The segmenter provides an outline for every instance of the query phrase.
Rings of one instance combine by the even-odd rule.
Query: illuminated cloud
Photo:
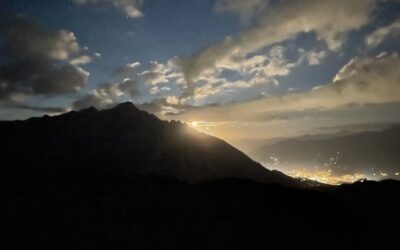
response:
[[[176,80],[183,77],[182,76],[182,75],[178,68],[174,64],[173,60],[169,60],[166,64],[162,64],[156,61],[154,61],[150,62],[145,71],[141,72],[139,75],[142,81],[147,84],[156,85],[171,82],[169,81],[173,79]]]
[[[308,62],[309,65],[318,65],[322,63],[322,60],[326,58],[327,56],[327,52],[322,50],[318,51],[313,50],[307,53],[306,54],[306,58]]]
[[[121,81],[114,82],[112,83],[108,82],[98,85],[98,87],[92,90],[78,99],[72,104],[72,108],[75,110],[91,107],[102,108],[121,102],[147,96],[151,96],[151,104],[145,104],[141,105],[147,110],[153,112],[158,111],[160,112],[170,108],[166,101],[166,97],[162,97],[166,92],[170,92],[172,85],[182,81],[183,77],[182,73],[180,73],[177,67],[173,63],[171,60],[164,64],[154,61],[151,62],[147,65],[142,66],[140,62],[133,62],[117,68],[112,72],[112,76],[117,77],[126,77]],[[143,66],[145,70],[141,72],[139,70]],[[167,100],[171,101],[172,96]]]
[[[291,112],[300,112],[314,109],[329,110],[340,108],[350,105],[380,104],[389,103],[400,102],[400,63],[400,59],[397,54],[393,54],[372,58],[354,58],[339,71],[332,82],[327,84],[316,87],[309,91],[290,93],[273,97],[268,97],[258,100],[240,104],[210,107],[194,110],[190,112],[181,114],[178,117],[184,120],[189,120],[195,117],[199,119],[212,121],[216,120],[220,121],[229,120],[244,120],[257,114],[264,113],[275,114]]]
[[[112,73],[113,76],[126,77],[130,76],[130,75],[138,70],[141,65],[141,63],[139,62],[132,62],[134,63],[129,63],[123,66],[115,68],[113,72]]]
[[[375,104],[396,102],[400,102],[400,73],[398,70],[400,66],[400,59],[397,54],[393,54],[377,58],[354,58],[340,70],[331,83],[317,87],[308,92],[288,94],[275,98],[264,100],[268,110],[302,110],[316,108],[329,109],[354,104]]]
[[[138,85],[137,81],[127,78],[120,82],[116,83],[108,83],[108,82],[101,84],[95,89],[81,98],[75,101],[72,105],[72,110],[79,110],[90,107],[102,108],[108,105],[111,105],[115,103],[122,102],[124,96],[128,96],[130,99],[138,94],[137,85]]]
[[[365,41],[366,45],[370,48],[375,48],[379,46],[387,37],[396,35],[400,35],[400,20],[396,20],[396,21],[387,26],[379,28],[369,35],[367,37]]]
[[[1,57],[3,58],[0,63],[0,99],[9,100],[23,99],[24,96],[32,96],[39,95],[52,96],[73,93],[79,91],[85,84],[90,74],[78,65],[91,62],[90,56],[80,55],[80,47],[73,33],[65,30],[55,31],[46,30],[33,23],[21,18],[15,18],[0,27],[0,32],[4,39],[1,48]]]
[[[304,60],[304,55],[300,54],[298,58],[293,61],[288,61],[285,56],[285,48],[277,45],[272,47],[269,51],[264,54],[258,54],[247,57],[236,56],[221,62],[218,70],[204,73],[198,79],[198,83],[196,88],[188,89],[188,93],[185,97],[193,100],[196,104],[201,105],[207,103],[226,103],[234,101],[241,102],[254,99],[258,99],[264,95],[268,86],[278,86],[279,82],[276,77],[289,75],[292,69],[300,64]],[[231,78],[222,76],[226,72],[234,73],[235,77]]]
[[[198,51],[190,56],[177,61],[182,68],[186,80],[190,85],[194,82],[205,72],[219,68],[223,62],[231,59],[236,56],[244,56],[258,51],[263,48],[292,38],[301,33],[314,32],[319,40],[324,41],[330,50],[338,51],[346,38],[346,34],[351,31],[358,29],[369,22],[371,12],[375,7],[378,0],[355,0],[350,2],[346,0],[339,0],[335,1],[325,0],[285,0],[269,6],[258,19],[259,25],[256,27],[243,32],[237,36],[233,37],[227,37],[223,40]]]
[[[137,80],[144,84],[148,88],[148,92],[154,99],[165,98],[170,99],[173,97],[177,102],[188,105],[200,106],[214,104],[224,104],[235,101],[240,102],[261,98],[265,93],[265,88],[269,86],[275,86],[279,85],[279,81],[274,78],[278,76],[287,76],[293,68],[299,65],[305,59],[305,52],[299,54],[298,58],[293,61],[288,61],[285,56],[285,47],[277,45],[272,47],[265,54],[259,54],[247,57],[234,57],[229,60],[221,62],[220,68],[215,71],[211,71],[198,78],[198,87],[192,88],[184,83],[183,73],[180,68],[176,66],[176,57],[163,64],[155,61],[149,63],[146,67],[146,69],[137,75]],[[226,77],[222,74],[226,72],[230,72],[235,74],[235,78]]]
[[[141,17],[144,15],[141,11],[140,8],[143,4],[143,0],[73,0],[78,4],[82,5],[86,4],[90,4],[100,6],[112,6],[118,9],[123,11],[128,17],[137,18]]]
[[[87,55],[83,55],[83,56],[78,57],[71,60],[70,59],[70,64],[75,65],[82,65],[87,64],[92,62],[92,58],[91,57]]]
[[[268,53],[264,55],[260,54],[254,56],[248,57],[243,57],[237,56],[221,62],[219,69],[229,70],[232,71],[236,71],[242,75],[263,75],[264,77],[285,76],[289,74],[291,69],[296,66],[300,62],[288,62],[284,55],[285,51],[285,47],[277,45],[271,48]]]

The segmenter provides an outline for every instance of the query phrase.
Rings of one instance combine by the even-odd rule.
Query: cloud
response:
[[[115,68],[113,72],[112,73],[113,76],[119,76],[126,77],[133,73],[137,71],[141,65],[141,63],[139,62],[135,62],[127,64],[124,66]]]
[[[7,105],[6,108],[17,109],[22,109],[39,112],[48,113],[59,114],[64,113],[69,111],[69,108],[67,107],[45,107],[33,106],[22,104],[15,104],[13,105]]]
[[[179,68],[174,64],[174,58],[164,63],[160,63],[156,61],[153,61],[146,65],[146,69],[137,75],[137,81],[141,83],[148,93],[150,97],[154,99],[165,98],[166,95],[171,95],[171,92],[175,92],[177,94],[182,91],[183,91],[184,85],[183,75]],[[150,101],[148,97],[146,101]]]
[[[173,97],[188,105],[200,106],[215,103],[223,104],[235,101],[241,102],[260,98],[265,92],[267,86],[276,86],[280,83],[275,77],[288,75],[294,67],[298,66],[304,59],[304,55],[300,53],[297,59],[296,58],[291,61],[287,60],[285,54],[285,47],[276,45],[272,47],[266,52],[262,54],[258,54],[245,57],[237,56],[221,62],[219,70],[211,71],[199,77],[196,88],[191,88],[195,85],[186,85],[181,68],[176,65],[177,58],[173,58],[165,63],[161,63],[154,61],[145,66],[145,70],[137,74],[137,80],[142,83],[145,88],[148,88],[148,93],[155,99]],[[145,101],[151,101],[150,97]]]
[[[205,105],[201,107],[182,103],[178,97],[170,96],[166,98],[161,98],[155,99],[150,102],[144,102],[146,103],[137,104],[138,108],[157,115],[162,117],[169,118],[183,113],[201,109],[207,107],[220,106],[217,104],[211,104]]]
[[[168,109],[168,112],[176,111],[167,105],[164,106],[160,104],[162,99],[164,104],[166,99],[165,94],[172,91],[171,88],[183,81],[183,75],[174,64],[172,59],[164,64],[154,61],[142,66],[141,62],[135,62],[127,64],[124,66],[116,68],[112,74],[113,76],[126,77],[126,78],[119,82],[109,83],[109,82],[101,84],[99,86],[77,100],[72,105],[73,110],[78,110],[92,106],[100,108],[124,101],[128,99],[136,98],[136,104],[139,100],[150,103],[154,102],[161,106],[156,108],[162,110]],[[144,107],[154,110],[157,105],[151,104],[143,104]],[[145,69],[141,72],[138,70],[143,67]],[[143,95],[146,92],[151,95]]]
[[[203,108],[180,114],[175,117],[178,119],[189,120],[195,117],[201,120],[218,121],[231,120],[242,120],[260,113],[277,114],[287,114],[287,112],[300,112],[313,109],[326,110],[340,109],[348,106],[357,105],[378,104],[393,103],[400,102],[400,62],[400,57],[396,54],[372,58],[354,58],[349,62],[338,72],[333,81],[327,84],[316,87],[311,90],[303,92],[288,93],[280,96],[268,97],[253,101],[240,104]]]
[[[377,47],[389,36],[396,35],[400,35],[400,19],[399,19],[387,26],[379,28],[366,37],[365,42],[368,48],[372,49]]]
[[[259,98],[264,95],[267,87],[280,85],[277,76],[287,76],[293,68],[299,65],[304,59],[305,52],[299,54],[290,61],[286,58],[286,51],[283,46],[277,45],[271,47],[268,51],[258,54],[246,56],[236,56],[220,62],[220,67],[216,70],[207,72],[198,77],[196,84],[189,85],[185,84],[184,76],[182,70],[179,66],[179,58],[173,58],[164,63],[153,61],[148,64],[143,66],[144,70],[137,74],[137,81],[141,82],[153,99],[165,98],[172,96],[179,99],[179,102],[197,106],[206,105],[213,103],[225,103],[232,102],[236,97],[241,102]],[[118,69],[118,72],[124,72],[128,67]],[[145,101],[151,101],[150,97]]]
[[[90,4],[100,6],[112,6],[124,12],[128,17],[137,18],[141,17],[144,15],[141,11],[140,8],[143,4],[144,0],[73,0],[78,4],[82,5],[86,4]]]
[[[75,101],[72,105],[72,110],[79,110],[90,107],[102,108],[102,107],[116,103],[121,102],[123,97],[127,95],[130,98],[135,97],[138,93],[137,86],[137,82],[128,78],[118,83],[105,83],[101,84],[95,89],[81,98]]]
[[[92,58],[91,57],[87,55],[83,55],[83,56],[78,57],[71,60],[70,59],[70,64],[75,65],[84,65],[92,62]]]
[[[308,62],[309,65],[318,65],[322,63],[322,60],[326,58],[327,56],[327,52],[322,50],[319,51],[313,50],[306,53],[306,58]]]
[[[177,70],[177,69],[172,60],[171,60],[166,63],[167,64],[162,64],[156,61],[153,61],[149,63],[146,70],[140,73],[139,76],[140,76],[142,81],[149,84],[153,85],[157,85],[163,83],[168,83],[171,79],[175,79],[180,77],[181,76]]]
[[[222,62],[218,70],[207,74],[203,74],[198,80],[202,83],[194,89],[192,95],[189,94],[185,97],[192,97],[198,104],[207,103],[224,103],[231,102],[235,100],[241,102],[259,98],[266,92],[266,88],[270,86],[276,86],[280,84],[276,77],[289,75],[292,69],[300,64],[303,60],[304,55],[300,54],[298,58],[293,61],[288,61],[285,57],[285,50],[283,46],[277,46],[272,47],[266,54],[259,54],[247,57],[236,56]],[[234,78],[223,77],[224,70],[235,74]]]
[[[147,83],[149,83],[155,85],[162,83],[168,83],[169,81],[162,72],[150,71],[145,71],[140,74],[140,75],[143,81]]]
[[[42,95],[49,96],[59,95],[73,93],[81,89],[85,84],[90,74],[78,65],[90,62],[88,57],[80,55],[80,47],[73,33],[65,30],[55,31],[46,30],[33,23],[21,18],[16,18],[1,24],[0,29],[1,34],[4,38],[4,43],[2,43],[0,52],[2,59],[0,63],[0,99],[7,100],[23,99],[24,96]]]
[[[221,62],[219,69],[234,71],[238,72],[242,75],[250,75],[254,74],[259,76],[262,75],[265,77],[284,76],[288,75],[293,67],[297,66],[298,62],[288,62],[285,56],[285,48],[282,46],[276,45],[269,50],[267,54],[259,54],[252,56],[248,57],[244,57],[237,56],[233,57],[228,60]]]
[[[277,98],[273,98],[265,101],[269,109],[280,110],[302,110],[316,108],[328,109],[332,108],[336,108],[347,105],[356,104],[362,105],[367,104],[375,104],[396,102],[400,101],[400,73],[398,69],[400,66],[400,59],[397,54],[393,54],[377,58],[354,58],[343,67],[334,78],[333,82],[315,88],[308,92],[288,94]]]
[[[215,70],[220,67],[222,63],[236,56],[245,56],[249,54],[254,53],[263,48],[292,38],[301,33],[314,32],[319,40],[324,41],[327,45],[329,49],[335,51],[339,50],[346,37],[347,32],[358,29],[369,22],[371,12],[375,7],[378,0],[355,0],[353,1],[341,0],[332,1],[328,0],[285,0],[269,6],[260,16],[257,27],[245,31],[234,37],[227,37],[223,40],[200,50],[188,57],[182,57],[177,60],[177,64],[181,67],[188,84],[193,84],[203,74]]]

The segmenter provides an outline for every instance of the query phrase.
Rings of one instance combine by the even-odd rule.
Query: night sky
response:
[[[32,116],[53,115],[89,107],[105,108],[118,102],[131,101],[141,108],[168,120],[177,119],[187,122],[204,132],[227,139],[289,137],[326,131],[333,132],[352,127],[360,131],[400,122],[400,57],[400,2],[393,0],[339,0],[335,1],[321,0],[246,0],[0,0],[0,7],[0,120],[24,119]]]

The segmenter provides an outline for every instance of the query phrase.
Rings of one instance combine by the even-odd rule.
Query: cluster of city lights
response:
[[[294,178],[298,178],[310,180],[332,185],[338,185],[346,183],[353,183],[359,180],[367,178],[366,177],[366,176],[362,174],[356,174],[358,173],[353,174],[339,175],[334,175],[331,170],[317,170],[317,171],[305,169],[298,169],[294,170],[284,171],[286,172],[284,173]]]
[[[286,162],[281,162],[280,157],[276,156],[270,156],[268,163],[264,162],[262,163],[266,168],[270,169],[274,169],[282,172],[291,177],[306,180],[310,180],[322,183],[333,185],[340,185],[346,183],[353,183],[360,180],[364,179],[379,180],[391,178],[400,178],[400,172],[388,173],[384,171],[380,170],[376,168],[371,168],[371,170],[363,174],[357,173],[351,173],[340,175],[335,173],[343,171],[348,172],[348,166],[341,166],[340,161],[340,152],[336,152],[331,156],[325,162],[319,166],[315,166],[312,168],[305,166],[294,166]]]

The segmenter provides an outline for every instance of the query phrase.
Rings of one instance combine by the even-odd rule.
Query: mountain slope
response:
[[[9,177],[18,178],[21,174],[29,172],[33,173],[44,172],[52,178],[75,171],[81,172],[86,171],[96,173],[117,172],[125,176],[137,175],[162,174],[193,182],[228,177],[247,178],[266,183],[277,183],[287,186],[299,186],[298,182],[276,171],[269,171],[233,147],[221,140],[198,132],[179,122],[174,121],[170,122],[162,121],[155,116],[139,110],[132,103],[123,103],[112,109],[99,111],[93,108],[54,117],[33,118],[26,121],[0,122],[0,149],[3,154],[3,161],[9,163],[2,167],[2,171]]]
[[[22,183],[24,189],[0,192],[0,231],[2,238],[0,245],[3,249],[83,250],[92,249],[107,250],[146,249],[153,250],[167,249],[197,250],[246,249],[326,249],[332,250],[343,249],[398,249],[398,230],[392,230],[400,224],[398,197],[400,193],[400,182],[387,181],[378,183],[362,182],[354,184],[328,188],[325,192],[306,189],[285,188],[278,185],[260,183],[248,180],[231,178],[192,184],[161,176],[136,176],[128,180],[115,176],[107,176],[107,181],[101,180],[92,173],[93,180],[80,179],[81,175],[69,185],[62,183],[40,183],[40,189],[35,188],[34,182],[42,180],[36,178]]]

